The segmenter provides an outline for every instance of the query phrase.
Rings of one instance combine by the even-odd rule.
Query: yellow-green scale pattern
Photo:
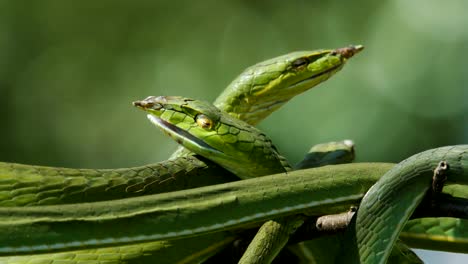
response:
[[[291,168],[285,158],[279,155],[278,151],[266,135],[256,128],[221,111],[211,104],[206,102],[181,97],[169,96],[162,96],[156,97],[152,96],[135,104],[148,112],[151,121],[176,141],[193,151],[217,163],[242,178],[249,178],[276,173],[285,172]],[[210,123],[204,127],[199,124],[198,120],[203,114],[203,119]]]

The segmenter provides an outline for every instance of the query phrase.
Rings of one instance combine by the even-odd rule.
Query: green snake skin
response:
[[[226,172],[222,173],[222,168],[208,161],[203,161],[193,156],[189,156],[134,168],[98,170],[90,169],[77,169],[37,166],[9,163],[0,163],[0,206],[27,206],[55,204],[77,203],[119,199],[137,196],[167,192],[204,186],[208,184],[221,183],[236,180],[234,176]]]
[[[385,263],[395,242],[408,219],[434,183],[435,179],[439,177],[440,182],[448,184],[468,184],[468,147],[464,145],[458,145],[429,150],[413,156],[400,163],[384,175],[367,193],[363,199],[358,210],[355,223],[350,229],[348,236],[351,241],[355,241],[357,246],[349,248],[347,252],[354,263]]]
[[[302,212],[308,215],[321,215],[341,212],[353,204],[357,204],[367,191],[381,176],[392,165],[364,164],[360,163],[329,166],[312,169],[289,172],[287,177],[280,175],[268,176],[230,183],[181,191],[113,201],[71,205],[5,208],[0,208],[0,245],[9,245],[0,249],[3,254],[15,252],[25,252],[84,247],[98,247],[130,243],[140,241],[177,238],[254,225],[273,216],[290,215]],[[453,171],[450,182],[459,180],[463,183],[467,181],[468,156],[459,154],[468,152],[468,145],[440,148],[423,153],[420,160],[415,156],[385,174],[390,175],[408,170],[412,172],[406,177],[400,178],[404,183],[413,180],[412,176],[421,176],[434,167],[441,158],[452,164]],[[132,229],[122,229],[121,225],[128,225],[130,220]],[[425,181],[425,185],[430,185],[430,179]]]
[[[129,198],[128,203],[133,199],[128,197],[165,192],[234,180],[232,175],[206,161],[202,161],[193,156],[170,160],[166,162],[134,168],[113,170],[94,170],[41,167],[16,164],[0,163],[0,196],[3,206],[38,205],[69,203],[79,203],[76,208],[82,208],[81,203],[88,201],[104,201],[114,199]],[[70,261],[77,261],[81,258],[94,258],[102,261],[111,260],[115,263],[123,263],[127,260],[143,260],[142,256],[150,252],[161,253],[164,248],[179,247],[184,244],[177,244],[177,240],[145,243],[134,246],[119,246],[113,248],[68,252],[70,258],[74,255],[75,259]],[[176,257],[173,261],[201,261],[204,248],[209,251],[214,247],[225,245],[232,242],[232,236],[222,233],[217,237],[209,234],[200,236],[200,242],[206,237],[206,244],[200,243],[201,247],[197,247],[189,253],[181,258]],[[261,109],[269,109],[262,114],[256,109],[248,109],[254,115],[236,116],[247,120],[254,124],[271,112],[289,99],[282,101],[277,98],[267,103],[257,102]],[[256,86],[251,86],[249,91],[259,97],[268,93],[269,83],[261,79],[265,77],[278,79],[280,75],[258,73],[257,78],[262,88],[256,91]],[[342,67],[344,61],[340,58],[336,60],[337,66],[329,65],[328,70],[308,78],[321,81],[326,79]],[[239,134],[243,130],[230,130],[238,127],[238,123],[228,128],[224,134],[217,130],[217,134],[228,136],[234,135],[238,143],[249,143],[243,148],[248,148],[256,140],[239,140]],[[296,69],[286,68],[285,69],[291,79],[285,78],[286,88],[302,86],[308,79],[298,80],[291,77]],[[337,51],[327,51],[315,60],[321,60],[325,57],[341,56],[344,60],[351,56],[345,55],[349,48]],[[203,178],[213,168],[213,175],[228,175],[226,179]],[[256,168],[249,168],[239,174],[249,178],[257,176],[247,174]],[[235,161],[228,170],[237,173],[239,161]],[[189,245],[196,245],[198,237],[181,239],[186,241],[193,240]],[[299,67],[304,67],[302,63],[295,60],[290,63]],[[25,261],[20,257],[12,257],[7,261]],[[245,98],[241,100],[251,104],[253,99]],[[265,168],[265,175],[276,171]],[[18,211],[14,208],[6,210],[14,214]],[[21,181],[17,181],[18,171],[21,171]],[[25,208],[23,214],[36,210]],[[53,256],[54,262],[60,254],[47,254]],[[177,119],[177,115],[172,112],[169,117]],[[284,169],[284,160],[276,160],[281,163]],[[258,163],[269,165],[267,160]],[[8,226],[11,219],[1,226]],[[53,207],[37,207],[47,210]],[[242,105],[238,102],[233,101],[233,105]],[[272,66],[271,61],[263,66]],[[187,167],[187,163],[192,163],[192,167]],[[21,221],[15,221],[21,226]],[[188,175],[196,176],[184,178]],[[197,181],[201,177],[201,184]],[[62,254],[65,259],[67,253]],[[322,66],[327,64],[321,61]],[[179,152],[178,156],[185,153]],[[444,225],[445,221],[438,224]],[[51,239],[50,244],[55,243]]]
[[[58,253],[34,255],[34,259],[30,256],[0,257],[0,263],[4,264],[11,263],[23,264],[36,263],[43,263],[78,264],[82,263],[91,264],[89,263],[98,264],[113,262],[126,263],[153,263],[155,259],[160,263],[187,263],[198,262],[200,258],[204,259],[205,254],[223,248],[237,237],[227,232],[218,232],[211,234],[191,238],[159,242],[145,243],[140,246],[127,246],[103,248],[77,251],[69,251],[65,253]],[[328,165],[333,160],[329,157],[335,157],[336,164],[352,160],[354,156],[353,144],[349,141],[331,142],[327,144],[320,144],[313,147],[307,155],[308,166],[303,167],[317,167],[325,161]],[[201,174],[193,174],[189,173],[169,178],[174,181],[184,179],[184,175],[190,176],[186,180],[192,179],[191,177],[197,177],[195,183],[202,182],[207,176],[210,181],[212,175],[213,180],[224,178],[226,180],[223,175],[216,174],[217,169],[208,169],[215,166],[204,166],[202,162],[198,161],[201,166],[192,168],[190,171],[198,170],[199,167],[204,169]],[[180,257],[180,248],[184,248],[184,257]],[[48,175],[45,170],[42,172]],[[213,241],[219,241],[214,244]]]
[[[351,205],[357,204],[367,190],[387,171],[394,165],[390,164],[367,163],[336,165],[288,172],[287,178],[284,174],[254,178],[246,180],[179,191],[124,199],[91,203],[22,207],[0,207],[0,254],[24,254],[43,251],[47,252],[83,248],[93,248],[128,244],[153,240],[164,240],[194,236],[210,232],[257,226],[270,217],[295,214],[306,211],[309,215],[319,215],[343,212]],[[130,225],[131,229],[121,228]]]
[[[428,249],[442,250],[444,251],[466,253],[468,240],[468,221],[464,219],[452,218],[445,217],[443,218],[427,218],[415,219],[408,222],[400,234],[400,238],[404,240],[409,246]],[[426,231],[430,229],[430,234],[421,231]]]
[[[149,113],[147,118],[164,132],[189,150],[215,162],[243,179],[283,172],[291,169],[288,163],[279,153],[268,137],[259,130],[248,124],[221,111],[210,103],[181,97],[169,96],[149,97],[143,100],[134,102],[136,106]]]
[[[41,204],[74,203],[116,199],[134,196],[178,190],[219,183],[226,180],[209,177],[205,180],[191,176],[198,175],[199,168],[203,170],[199,174],[203,176],[210,170],[219,174],[227,174],[224,170],[212,163],[208,166],[202,161],[190,156],[190,158],[175,159],[141,167],[103,170],[62,168],[36,166],[8,163],[0,163],[0,205],[5,206],[19,206]],[[362,47],[351,47],[334,50],[324,50],[304,52],[296,52],[281,56],[255,65],[249,68],[230,84],[217,100],[219,106],[223,106],[222,102],[228,100],[237,100],[242,107],[233,108],[228,102],[221,109],[232,115],[243,115],[243,111],[250,111],[248,100],[254,100],[265,102],[276,102],[282,93],[281,89],[287,89],[290,98],[311,88],[324,81],[343,66],[346,60],[362,49]],[[252,95],[250,91],[254,86],[257,92],[267,85],[269,93]],[[262,108],[257,111],[258,116],[268,116],[274,109]],[[295,68],[291,66],[294,61],[308,59],[308,64]],[[260,121],[259,117],[249,115],[251,124]],[[172,179],[177,179],[177,184],[167,188]],[[275,104],[275,110],[290,99]],[[272,79],[268,84],[266,76],[271,76],[282,80]],[[295,82],[293,86],[289,85],[282,79]],[[178,183],[181,176],[184,180]],[[118,188],[124,192],[119,193]],[[275,73],[269,74],[270,70]]]
[[[4,206],[71,203],[116,199],[126,197],[177,190],[230,181],[234,178],[220,168],[211,163],[207,164],[191,156],[190,160],[178,159],[138,168],[113,170],[95,170],[79,169],[79,175],[75,176],[76,169],[42,167],[14,164],[1,163],[0,181],[7,184],[2,189],[0,196]],[[345,61],[361,50],[360,46],[332,50],[324,50],[308,52],[298,52],[278,57],[250,67],[228,86],[216,101],[217,106],[231,114],[241,117],[243,111],[250,112],[251,102],[274,102],[275,108],[255,109],[256,113],[245,119],[249,123],[255,124],[285,103],[292,97],[309,89],[324,81],[341,69]],[[25,263],[39,258],[48,263],[66,261],[56,255],[47,255],[23,257],[19,259],[1,259],[0,263],[7,261],[17,263],[21,260]],[[88,256],[83,259],[100,259],[99,252],[79,251],[81,252],[69,252],[66,258],[69,263],[80,260],[82,255]],[[111,249],[115,252],[141,251],[143,256],[153,255],[157,256],[162,250],[152,252],[139,249],[137,244],[134,249],[130,246],[120,249]],[[112,260],[116,263],[127,263],[126,258],[117,254],[110,255],[106,254],[106,263]],[[199,241],[197,245],[199,250],[206,248],[213,248],[221,243],[203,243]],[[175,254],[167,252],[166,256],[180,255],[180,248],[185,250],[188,246],[180,247]],[[127,192],[123,193],[114,192],[111,196],[110,190],[117,190],[117,187]],[[95,179],[103,172],[113,176]],[[233,108],[229,102],[238,101],[239,107]],[[140,246],[146,249],[161,246],[157,245]],[[142,263],[141,256],[135,256],[136,263]],[[269,92],[259,93],[265,86]],[[48,184],[49,180],[63,184]],[[166,251],[173,249],[175,247],[165,247]],[[139,181],[132,176],[141,177]],[[19,177],[21,184],[15,182]],[[287,90],[286,96],[281,90]],[[275,78],[268,81],[268,76]],[[208,252],[205,258],[213,253]],[[45,182],[48,187],[42,187]],[[155,170],[159,166],[162,170]],[[187,252],[188,256],[194,252]],[[301,66],[296,64],[301,61]],[[211,241],[221,240],[216,238]],[[256,94],[251,93],[255,89]],[[46,190],[43,194],[40,190]],[[67,184],[71,184],[71,189]],[[75,254],[76,258],[71,257]]]

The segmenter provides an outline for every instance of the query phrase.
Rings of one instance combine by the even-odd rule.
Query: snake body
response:
[[[37,166],[0,162],[0,206],[27,206],[89,202],[118,199],[165,192],[198,187],[235,180],[236,178],[227,172],[219,173],[223,171],[219,166],[205,160],[200,160],[199,157],[189,156],[148,165],[130,168],[97,170],[93,169],[80,169]]]
[[[326,167],[288,172],[287,176],[281,174],[186,190],[103,202],[41,206],[0,208],[0,252],[4,254],[20,254],[109,246],[156,240],[187,237],[214,231],[254,226],[271,217],[275,217],[307,211],[310,215],[318,215],[342,212],[348,209],[350,205],[357,204],[370,186],[387,170],[393,165],[389,164],[378,165],[364,164],[346,164]],[[355,176],[355,172],[359,172],[359,177]],[[133,228],[121,228],[129,225]]]
[[[268,218],[301,213],[308,215],[322,215],[342,212],[351,206],[358,204],[367,191],[392,165],[388,164],[371,164],[360,163],[329,166],[312,169],[289,172],[287,177],[282,174],[187,190],[105,202],[87,203],[72,205],[0,208],[0,254],[27,253],[88,247],[97,247],[157,240],[165,240],[192,236],[217,231],[255,226]],[[450,162],[454,161],[457,175],[454,179],[466,183],[468,179],[463,171],[467,170],[467,155],[460,155],[468,150],[467,144],[448,148],[435,149],[425,153],[428,164],[437,164],[441,157]],[[405,165],[416,172],[420,165],[408,161]],[[385,175],[390,175],[399,171],[398,167]],[[122,229],[122,226],[132,226],[132,229]],[[414,156],[413,162],[419,158]],[[406,174],[397,174],[402,177]]]
[[[213,164],[206,165],[199,157],[179,158],[134,168],[111,169],[105,170],[62,168],[6,163],[0,162],[0,206],[22,206],[29,205],[74,203],[107,200],[165,192],[219,183],[227,179],[212,177],[212,173],[225,174],[219,167]],[[324,81],[342,68],[346,60],[361,50],[361,46],[352,47],[333,50],[326,50],[295,52],[265,61],[248,68],[226,88],[216,101],[217,107],[232,116],[243,118],[247,123],[255,124],[285,103],[292,97],[309,89]],[[254,102],[266,105],[270,104],[275,106],[268,108],[254,108]],[[228,175],[227,180],[233,180]]]
[[[155,259],[160,263],[196,263],[229,244],[233,242],[236,237],[235,233],[227,232],[218,232],[196,237],[166,241],[162,241],[152,242],[134,245],[100,248],[93,249],[34,255],[6,257],[0,257],[0,263],[13,263],[20,264],[42,262],[46,263],[75,264],[79,264],[85,261],[96,264],[103,263],[153,263]],[[310,151],[301,166],[303,169],[307,167],[317,167],[326,164],[331,164],[334,159],[336,163],[346,163],[351,161],[354,157],[354,150],[352,142],[348,140],[343,142],[332,142],[315,146]],[[203,178],[211,174],[217,178],[223,178],[224,174],[214,173],[215,170],[206,170],[206,167],[202,174],[189,174],[188,177]],[[234,256],[217,256],[221,260],[214,260],[210,263],[224,262]],[[170,178],[174,181],[180,180],[179,177],[184,178],[185,174],[181,174],[178,178]]]
[[[148,112],[148,118],[164,132],[189,150],[208,158],[232,172],[236,174],[239,178],[246,179],[271,174],[285,172],[291,170],[290,166],[264,134],[254,127],[221,111],[211,104],[181,97],[158,97],[150,96],[144,100],[135,102],[134,105]],[[269,221],[262,225],[241,259],[238,263],[270,263],[287,243],[289,235],[304,223],[305,218],[296,216],[276,221]],[[268,234],[269,238],[265,239]]]
[[[87,202],[116,199],[191,188],[235,180],[234,177],[214,164],[193,156],[182,158],[179,151],[172,160],[135,168],[103,170],[58,168],[5,163],[0,163],[0,181],[3,187],[0,192],[1,204],[5,206],[14,206]],[[346,60],[361,50],[361,45],[333,50],[323,50],[304,52],[295,52],[262,62],[248,68],[232,82],[216,101],[216,105],[221,109],[254,125],[296,95],[305,91],[324,81],[342,68]],[[177,243],[148,243],[144,245],[129,246],[101,251],[79,251],[66,254],[36,256],[44,261],[67,261],[71,263],[83,257],[92,259],[98,263],[104,253],[107,261],[125,262],[129,259],[137,259],[140,263],[146,254],[154,255],[162,251],[167,251],[167,255],[180,255],[180,248],[175,254],[168,251],[173,249]],[[205,247],[212,249],[224,243],[210,243],[205,239],[192,243],[201,249]],[[32,256],[6,259],[0,260],[17,263],[26,263],[36,258]],[[128,254],[124,252],[141,252],[138,254]],[[233,240],[226,235],[224,241]],[[256,107],[261,105],[270,105],[270,107]],[[181,248],[188,249],[185,243]],[[219,237],[212,240],[223,240]],[[160,249],[151,251],[152,248]],[[193,255],[198,255],[195,250]]]
[[[407,159],[390,170],[367,192],[360,205],[355,223],[350,229],[350,234],[356,242],[359,250],[357,255],[353,256],[356,263],[384,263],[390,254],[390,250],[407,221],[420,202],[436,181],[452,184],[468,184],[468,148],[464,146],[450,146],[423,152]],[[348,254],[354,253],[354,250],[349,250]]]
[[[178,239],[185,236],[202,235],[208,232],[229,230],[232,228],[244,228],[254,226],[267,218],[293,214],[302,213],[309,215],[316,215],[334,213],[333,208],[336,207],[342,210],[346,207],[356,203],[363,196],[365,191],[369,186],[363,183],[349,183],[337,176],[338,181],[334,184],[343,185],[349,185],[358,184],[361,188],[359,191],[351,190],[349,195],[345,193],[344,198],[339,192],[337,197],[332,196],[328,201],[319,197],[316,204],[314,196],[308,205],[293,203],[291,197],[291,203],[282,209],[272,209],[268,211],[254,216],[246,214],[242,209],[239,214],[240,219],[226,222],[216,223],[206,226],[191,227],[188,223],[183,222],[169,233],[164,233],[155,229],[148,228],[150,231],[142,231],[136,227],[135,233],[125,231],[117,232],[115,236],[98,232],[109,232],[114,234],[112,230],[101,230],[101,227],[108,226],[129,221],[137,223],[139,222],[155,224],[162,219],[163,226],[168,226],[164,219],[169,220],[172,216],[181,217],[187,217],[197,219],[195,215],[185,214],[188,212],[204,210],[203,206],[214,207],[218,211],[213,219],[218,219],[218,213],[224,213],[216,206],[224,206],[227,208],[240,201],[238,199],[244,191],[251,192],[255,192],[250,189],[240,189],[239,193],[235,192],[237,187],[234,187],[234,200],[230,200],[233,196],[228,199],[226,194],[233,187],[228,184],[228,189],[218,189],[214,187],[206,193],[203,188],[194,190],[200,191],[200,197],[206,195],[207,199],[207,203],[197,202],[195,195],[188,195],[190,191],[184,191],[183,198],[187,195],[195,202],[193,207],[188,204],[184,205],[182,196],[169,196],[176,193],[152,195],[135,198],[128,198],[133,195],[138,195],[151,193],[154,188],[158,192],[157,188],[163,181],[158,180],[154,175],[140,178],[136,182],[132,182],[133,177],[129,177],[130,181],[120,181],[120,174],[110,171],[94,171],[94,177],[102,174],[109,173],[110,177],[104,177],[104,180],[97,179],[91,182],[99,187],[94,190],[115,191],[115,194],[120,192],[116,190],[127,192],[127,194],[116,194],[116,198],[109,198],[110,199],[126,198],[125,200],[106,202],[109,207],[102,205],[105,202],[99,202],[91,204],[82,203],[75,205],[24,207],[0,208],[0,218],[2,221],[0,228],[2,235],[0,241],[0,251],[4,251],[5,254],[13,252],[21,253],[48,252],[48,251],[77,249],[85,247],[119,246],[123,244],[150,241],[161,239]],[[41,189],[34,185],[34,181],[39,182],[38,179],[44,176],[47,177],[54,173],[61,177],[69,172],[68,176],[75,174],[77,178],[70,177],[74,179],[79,179],[81,175],[87,174],[92,171],[80,170],[80,172],[64,169],[54,171],[54,168],[42,169],[49,172],[32,174],[38,178],[30,177],[29,182],[20,184],[6,177],[3,181],[7,187],[13,182],[12,186],[16,185],[18,189],[13,188],[13,192],[20,189],[22,190],[15,193],[19,195],[24,194],[18,199],[16,195],[5,195],[6,199],[5,205],[11,206],[15,206],[16,200],[23,204],[57,204],[64,200],[66,203],[76,201],[80,202],[101,200],[99,197],[94,200],[93,188],[86,188],[87,184],[80,180],[72,181],[67,187],[63,188],[59,182],[54,183],[47,180],[45,181],[51,185],[46,185]],[[288,62],[290,66],[283,69],[287,73],[284,78],[278,78],[282,75],[264,74],[260,73],[257,79],[264,89],[255,90],[256,86],[254,85],[250,87],[249,93],[259,97],[269,93],[270,83],[264,81],[262,78],[270,78],[267,76],[273,76],[274,80],[282,79],[286,80],[285,85],[282,90],[289,87],[298,88],[305,84],[310,84],[310,80],[318,80],[322,81],[326,79],[342,67],[344,61],[355,53],[357,49],[348,48],[331,51],[327,51],[318,57],[315,57],[315,61],[321,60],[320,65],[326,65],[316,74],[310,75],[306,78],[300,69],[307,69],[311,71],[316,68],[308,66],[313,65],[310,59],[304,59],[304,54],[301,54],[301,58]],[[267,109],[263,116],[255,109],[250,108],[247,113],[253,113],[253,115],[238,115],[237,117],[244,118],[254,125],[258,121],[257,117],[263,117],[270,113],[269,110],[274,109],[280,106],[289,99],[283,100],[277,98],[265,103],[258,102],[262,109]],[[261,147],[273,155],[258,156],[260,160],[259,164],[266,164],[265,167],[276,164],[281,164],[278,168],[279,171],[285,170],[285,163],[276,153],[270,142],[270,147]],[[250,173],[253,169],[262,172],[262,168],[255,167],[239,172],[235,166],[239,164],[239,160],[230,165],[225,168],[247,178],[258,176]],[[30,168],[26,165],[12,165],[4,163],[3,166],[6,172],[15,174],[21,166],[30,173],[36,169]],[[267,193],[273,193],[275,188],[280,192],[288,192],[275,185],[267,185],[263,196],[268,196]],[[250,143],[243,146],[244,150],[250,146],[255,146],[255,137],[251,140],[239,140],[239,137],[234,137],[238,143]],[[456,155],[452,153],[460,149],[464,150],[467,146],[457,146],[445,154],[449,158]],[[162,199],[157,203],[162,203],[162,208],[166,205],[173,209],[158,211],[160,208],[156,205],[152,199]],[[170,120],[171,123],[178,120],[183,124],[184,115],[178,117],[174,112],[169,115],[175,119]],[[210,136],[214,137],[218,134],[224,135],[239,134],[242,130],[231,132],[229,127],[228,133],[223,134],[218,131]],[[83,228],[88,228],[95,227],[93,234],[88,234],[85,232],[76,233]],[[248,105],[253,102],[245,94],[239,97],[240,101],[244,101]],[[152,169],[148,167],[137,168],[129,171],[133,171],[134,175],[140,175],[135,171],[148,171]],[[370,182],[375,181],[379,177],[369,172],[364,172],[373,175],[367,180]],[[303,189],[293,187],[288,191],[295,192],[307,192]],[[332,204],[332,209],[320,209],[320,206],[330,203]],[[32,239],[26,243],[23,243],[26,234],[31,234]],[[263,174],[270,174],[278,171],[265,168]],[[136,203],[143,203],[142,208],[130,209],[130,205],[138,207]],[[195,166],[193,170],[204,169],[203,162],[199,166]],[[243,104],[233,100],[228,106],[237,105]],[[38,191],[51,194],[50,196],[44,195],[38,195]],[[57,194],[72,198],[68,200],[62,196],[57,200]],[[303,174],[304,177],[299,177],[301,182],[308,182]],[[264,182],[250,182],[250,184],[262,185]],[[173,109],[183,105],[179,102],[174,105]],[[273,163],[268,157],[278,157]],[[386,170],[382,169],[374,172],[382,174]],[[7,188],[4,194],[11,193],[12,189]],[[289,183],[278,181],[277,184],[289,185]],[[277,202],[276,197],[271,201],[267,197],[267,202]],[[185,157],[190,164],[190,159],[197,159],[194,157]],[[234,121],[233,127],[237,128],[240,125]],[[167,199],[175,199],[175,201],[164,203]],[[353,169],[349,169],[348,173],[357,173]],[[252,195],[254,199],[261,200],[259,196]],[[302,80],[290,76],[302,76]],[[191,127],[183,127],[183,129],[190,131]],[[443,152],[443,149],[434,151],[434,153]],[[80,200],[72,197],[87,197]],[[226,159],[225,157],[221,162],[226,165]],[[209,149],[210,146],[203,145],[204,149]],[[334,61],[336,65],[326,63]],[[219,196],[210,196],[211,192]],[[107,200],[110,196],[106,196],[102,199]],[[40,196],[37,199],[31,198],[33,196]],[[211,159],[212,155],[209,154],[206,156]],[[325,187],[333,185],[325,183]],[[246,127],[246,130],[251,130],[251,127]],[[270,65],[273,63],[269,62],[264,65]],[[185,174],[182,167],[181,174]],[[141,175],[151,175],[151,171],[149,173]],[[204,119],[200,122],[205,125]],[[166,175],[175,175],[171,172]],[[258,150],[251,152],[257,154]],[[303,171],[302,173],[309,173],[309,171]],[[260,179],[252,179],[248,181],[259,180]],[[191,141],[197,141],[195,137]],[[107,185],[110,181],[113,185]],[[330,59],[325,61],[324,57]],[[256,160],[257,156],[251,158]],[[212,159],[218,163],[219,160]],[[464,161],[464,156],[460,160]],[[174,164],[178,164],[173,159]],[[161,198],[166,195],[169,197]],[[245,200],[242,198],[242,204]],[[210,201],[215,202],[212,205]],[[207,212],[204,213],[206,218]],[[180,226],[187,227],[184,229]],[[275,178],[273,181],[279,180]],[[93,239],[92,235],[96,235]],[[11,241],[12,237],[15,241]],[[9,246],[1,246],[5,244]],[[373,168],[372,165],[367,165]],[[65,229],[68,229],[68,234]],[[181,203],[176,204],[177,201]],[[91,199],[85,200],[90,197]]]

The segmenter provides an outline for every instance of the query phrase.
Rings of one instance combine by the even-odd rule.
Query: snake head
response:
[[[137,107],[147,112],[147,116],[150,121],[178,143],[193,152],[212,160],[235,174],[246,178],[281,172],[285,171],[283,160],[269,139],[259,130],[243,121],[235,118],[220,110],[210,103],[202,101],[176,96],[150,96],[145,99],[132,103]]]
[[[279,108],[295,96],[312,88],[323,82],[342,69],[348,59],[363,50],[363,45],[355,45],[342,48],[334,49],[324,49],[312,51],[297,51],[261,62],[248,68],[236,79],[231,84],[218,98],[214,104],[218,107],[228,112],[233,113],[237,117],[254,125],[274,111]]]
[[[192,148],[198,147],[211,152],[222,152],[206,143],[198,136],[200,133],[193,134],[188,131],[191,130],[196,130],[194,124],[202,124],[199,126],[206,130],[212,127],[214,123],[218,120],[219,110],[214,107],[195,110],[195,109],[186,106],[194,100],[176,96],[150,96],[142,100],[133,102],[133,105],[149,113],[147,116],[150,121],[161,129],[178,143],[187,147],[191,147],[188,145],[193,145]],[[203,106],[204,104],[200,102],[200,107]],[[197,114],[202,112],[206,114]]]

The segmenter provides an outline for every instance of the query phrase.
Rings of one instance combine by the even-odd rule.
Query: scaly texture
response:
[[[468,145],[458,145],[429,150],[415,155],[398,164],[388,172],[368,191],[361,204],[357,213],[355,225],[350,228],[349,239],[356,242],[357,246],[349,247],[348,252],[353,263],[385,263],[398,236],[414,210],[431,187],[434,176],[447,178],[442,182],[468,184]],[[443,161],[447,168],[438,164]]]
[[[5,208],[0,208],[0,242],[2,254],[24,253],[38,251],[46,251],[87,246],[94,247],[149,240],[177,238],[221,230],[244,227],[272,217],[302,212],[311,215],[320,215],[340,212],[359,201],[366,191],[390,165],[362,164],[345,164],[314,169],[290,172],[288,176],[276,175],[176,192],[153,195],[116,201],[72,205]],[[427,174],[442,159],[452,164],[448,180],[466,182],[468,167],[468,144],[431,150],[407,160],[386,174],[391,175],[378,181],[386,183],[397,181],[391,176],[396,174],[403,186],[412,186],[412,177]],[[129,229],[120,228],[128,225],[135,228]],[[378,226],[375,230],[389,230]],[[430,180],[424,179],[425,184],[430,184]],[[372,190],[366,197],[373,194]]]
[[[187,149],[211,160],[243,179],[288,171],[290,167],[284,158],[280,156],[271,142],[263,133],[245,122],[231,116],[209,103],[188,98],[169,96],[150,96],[143,100],[134,102],[134,105],[149,113],[148,118],[165,133]],[[292,231],[296,229],[303,223],[304,219],[300,220],[294,217],[278,220],[267,221],[261,228],[245,252],[241,260],[244,263],[270,263],[286,244]]]
[[[400,238],[406,242],[409,246],[420,248],[453,252],[467,253],[468,235],[468,220],[464,219],[442,217],[444,218],[426,218],[416,219],[408,221],[400,234]]]
[[[210,184],[236,180],[234,176],[226,172],[216,165],[211,163],[208,165],[197,157],[191,156],[133,168],[99,170],[91,169],[79,169],[35,166],[11,163],[0,163],[0,206],[22,206],[75,203],[120,199],[137,196],[167,192],[204,186]]]
[[[44,254],[4,257],[0,258],[0,264],[107,264],[114,263],[129,264],[131,263],[146,264],[159,263],[157,264],[192,263],[199,263],[200,259],[205,259],[206,254],[224,247],[235,239],[235,235],[224,232],[218,232],[190,238],[176,240],[151,242],[117,247],[105,247],[93,249]]]
[[[155,259],[160,264],[189,263],[196,263],[222,248],[233,241],[238,235],[228,232],[218,232],[205,235],[189,238],[166,241],[159,241],[125,246],[100,248],[87,250],[69,251],[65,253],[59,253],[6,257],[0,257],[0,263],[5,264],[31,264],[35,263],[60,264],[98,264],[121,263],[154,263]],[[308,160],[314,160],[310,165],[315,167],[317,163],[322,164],[321,159],[324,158],[327,163],[331,162],[330,156],[337,157],[336,162],[347,160],[352,160],[354,156],[353,146],[346,142],[331,142],[328,144],[321,144],[312,148],[308,155]],[[211,172],[194,175],[190,177],[203,177],[212,174],[220,180],[222,175],[216,175]],[[179,180],[185,176],[170,178],[173,180]],[[335,152],[331,150],[335,148]],[[226,261],[225,257],[222,261]]]
[[[220,97],[216,101],[217,106],[231,114],[240,117],[245,114],[250,117],[245,119],[252,124],[256,123],[289,100],[290,98],[311,88],[330,77],[340,69],[346,60],[361,50],[363,46],[356,46],[342,49],[292,53],[272,59],[249,68],[230,84]],[[86,195],[83,200],[66,199],[68,194],[66,186],[57,185],[55,189],[48,189],[46,197],[42,194],[35,195],[27,192],[35,191],[33,187],[27,190],[20,185],[14,184],[19,189],[11,189],[3,191],[4,199],[10,200],[3,205],[13,206],[18,203],[32,205],[47,198],[47,204],[60,203],[65,200],[71,203],[83,201],[92,201],[96,195]],[[171,181],[170,188],[162,187],[162,192],[177,189],[190,188],[198,186],[197,184],[208,185],[217,183],[221,180],[225,181],[227,177],[214,179],[209,177],[201,179],[207,171],[206,170],[195,179],[194,175],[189,175],[189,182],[194,184],[186,184],[183,180],[181,185],[179,179],[185,175],[174,177],[178,182]],[[251,113],[252,102],[267,102],[274,101],[275,107],[257,108],[254,114]],[[36,168],[32,166],[23,165],[21,175],[29,177],[31,172]],[[82,174],[77,177],[86,177],[92,175],[97,175],[95,170],[81,170]],[[151,184],[152,192],[156,193],[161,186],[167,186],[166,181],[159,181],[165,184]],[[36,182],[28,180],[29,186],[36,186],[43,183],[43,177],[35,178]],[[55,172],[53,167],[48,169],[47,173],[54,174],[68,169],[58,168]],[[7,170],[7,178],[11,175],[15,175],[13,167]],[[100,186],[110,186],[104,181],[109,178],[104,178],[100,180]],[[132,195],[141,195],[147,193],[140,190],[140,192],[131,192]],[[11,197],[16,193],[23,193],[22,198]],[[113,199],[113,197],[102,194],[103,199]],[[74,180],[60,180],[56,177],[57,182],[70,182]],[[92,184],[88,185],[84,184],[86,190],[91,189]],[[218,170],[218,175],[224,175],[221,170]],[[237,106],[234,106],[228,102],[236,102]],[[73,195],[80,191],[74,190]],[[69,172],[73,173],[73,168],[65,174]],[[116,258],[116,263],[121,261]],[[93,188],[94,191],[100,188]],[[251,92],[255,90],[255,95]]]
[[[312,88],[325,81],[343,68],[347,60],[363,50],[363,46],[357,45],[333,50],[329,49],[312,51],[302,51],[294,52],[264,61],[249,67],[235,79],[231,83],[217,98],[213,104],[219,109],[231,115],[252,125],[256,125],[273,112],[278,109],[295,96],[304,92]],[[175,158],[191,154],[181,146],[170,158]]]
[[[136,106],[149,113],[148,118],[164,132],[189,150],[212,160],[243,179],[284,172],[291,169],[286,160],[281,157],[271,142],[262,132],[248,124],[221,111],[213,105],[205,102],[180,97],[162,96],[157,97],[151,96],[144,100],[135,102]],[[271,220],[262,225],[258,233],[252,241],[241,260],[242,263],[270,263],[287,243],[290,234],[304,222],[304,218],[299,219],[295,216],[276,221]]]
[[[115,199],[151,193],[165,192],[219,183],[224,180],[209,177],[205,180],[191,177],[198,174],[188,173],[187,178],[184,173],[208,167],[203,162],[192,157],[188,160],[182,159],[134,168],[102,170],[46,167],[7,163],[0,163],[0,205],[5,206],[13,206],[43,204],[72,203]],[[293,97],[315,86],[328,78],[342,68],[345,62],[356,53],[362,50],[362,46],[351,46],[351,47],[332,50],[326,50],[295,52],[267,60],[250,67],[237,77],[216,100],[217,106],[231,115],[239,117],[249,116],[245,121],[255,124]],[[275,108],[260,108],[256,109],[257,116],[252,113],[252,102],[275,102]],[[118,186],[123,189],[123,195],[116,192],[112,195],[108,192]],[[172,185],[168,184],[173,178],[177,179],[182,177],[186,179]],[[220,174],[225,172],[216,166],[213,170]],[[151,187],[151,192],[146,192],[147,187]],[[201,174],[206,174],[205,169]]]
[[[341,69],[347,60],[363,49],[363,46],[359,45],[332,50],[304,51],[293,52],[289,54],[261,62],[248,68],[224,90],[222,94],[215,100],[214,105],[221,110],[229,113],[233,116],[250,124],[255,125],[295,96],[323,82],[332,76]]]
[[[290,167],[286,160],[279,153],[268,137],[258,129],[241,120],[233,117],[217,108],[208,102],[175,96],[151,96],[143,100],[134,102],[134,105],[147,112],[149,120],[177,142],[189,150],[215,162],[224,168],[230,171],[242,179],[255,177],[288,171]]]
[[[44,206],[0,208],[0,251],[2,255],[23,254],[82,248],[92,248],[128,244],[138,242],[172,239],[204,234],[210,232],[255,226],[268,219],[300,213],[311,215],[321,215],[341,212],[358,203],[367,190],[393,164],[361,163],[330,166],[289,172],[287,177],[281,174],[175,192],[102,202]]]

